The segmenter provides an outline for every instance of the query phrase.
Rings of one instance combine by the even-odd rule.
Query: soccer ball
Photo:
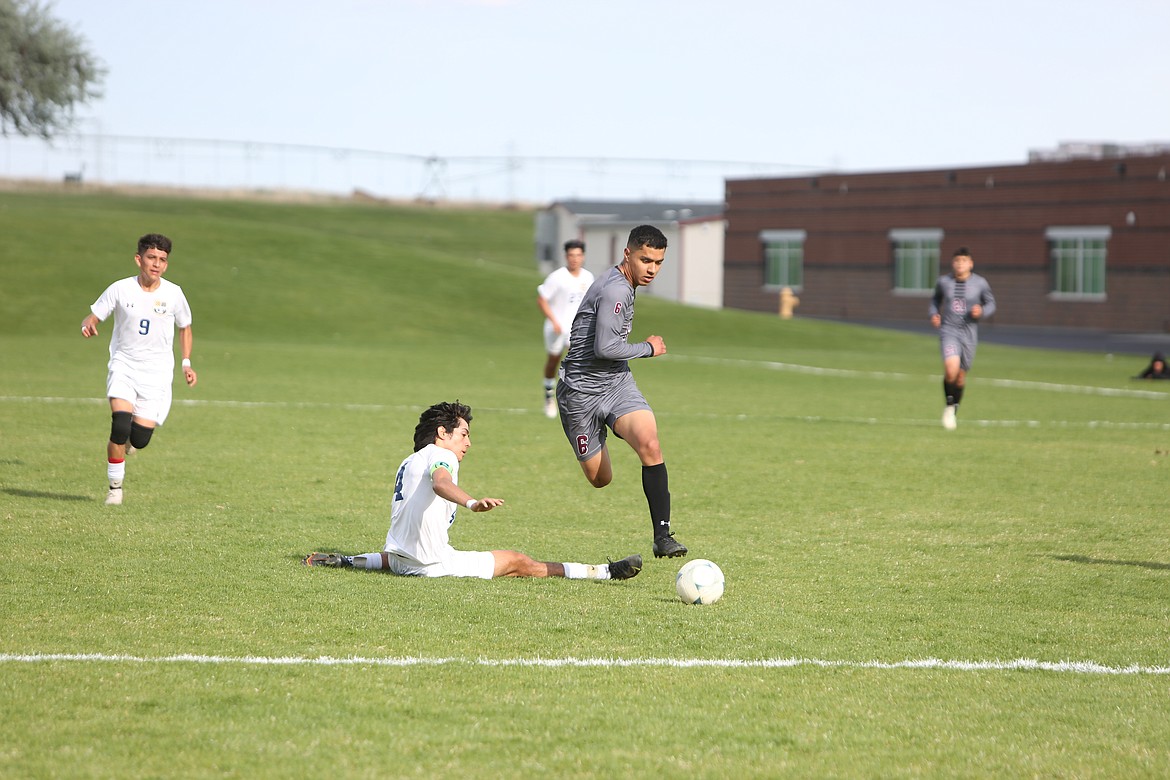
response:
[[[676,591],[680,599],[688,604],[703,605],[712,604],[720,599],[724,591],[724,575],[720,568],[710,560],[696,559],[688,562],[680,569],[676,577]]]

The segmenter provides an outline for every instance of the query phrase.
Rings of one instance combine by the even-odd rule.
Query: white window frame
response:
[[[759,239],[764,247],[764,282],[763,286],[765,290],[780,290],[788,286],[795,292],[801,291],[803,287],[804,271],[804,244],[808,233],[803,230],[764,230],[759,232]],[[796,284],[789,284],[783,283],[775,284],[768,281],[769,264],[767,252],[769,244],[798,244],[800,248],[800,261],[799,274],[800,282]]]
[[[935,228],[894,228],[889,231],[888,239],[892,246],[893,271],[892,290],[895,295],[917,296],[928,296],[932,294],[940,272],[941,264],[941,249],[944,230]],[[936,246],[933,268],[919,269],[924,287],[899,287],[903,245],[921,244],[932,241]]]
[[[1112,231],[1109,226],[1051,226],[1046,231],[1050,290],[1048,296],[1049,300],[1060,301],[1103,302],[1107,300],[1106,290],[1108,250],[1108,244]],[[1079,241],[1075,251],[1077,255],[1075,272],[1079,279],[1078,284],[1082,290],[1062,291],[1056,289],[1057,284],[1056,275],[1058,266],[1055,242]],[[1082,244],[1086,241],[1100,241],[1104,243],[1102,251],[1100,274],[1101,280],[1101,291],[1083,291],[1083,281],[1086,269],[1085,248]]]

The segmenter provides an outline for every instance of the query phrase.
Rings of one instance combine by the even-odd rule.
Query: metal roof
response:
[[[677,221],[716,216],[723,212],[724,204],[720,202],[700,201],[604,201],[565,200],[554,202],[549,208],[560,207],[588,221],[645,222]]]

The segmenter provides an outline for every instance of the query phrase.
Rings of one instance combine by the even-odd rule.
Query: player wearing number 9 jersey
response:
[[[106,393],[110,404],[112,421],[110,439],[107,445],[107,474],[110,486],[106,504],[121,504],[127,450],[143,449],[149,442],[154,429],[165,422],[171,406],[171,387],[174,370],[173,342],[175,329],[179,330],[185,380],[190,387],[196,384],[197,377],[190,364],[192,344],[192,315],[187,299],[179,286],[163,279],[172,245],[170,239],[158,234],[148,234],[140,238],[135,259],[139,274],[112,283],[90,307],[91,313],[82,321],[81,332],[87,339],[98,334],[98,325],[112,314],[114,318],[110,343]]]

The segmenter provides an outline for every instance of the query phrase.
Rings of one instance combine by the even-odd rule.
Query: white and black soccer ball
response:
[[[685,564],[679,571],[676,577],[676,591],[680,599],[688,604],[705,605],[714,603],[720,599],[724,592],[725,578],[720,568],[710,560],[702,559],[694,559]]]

